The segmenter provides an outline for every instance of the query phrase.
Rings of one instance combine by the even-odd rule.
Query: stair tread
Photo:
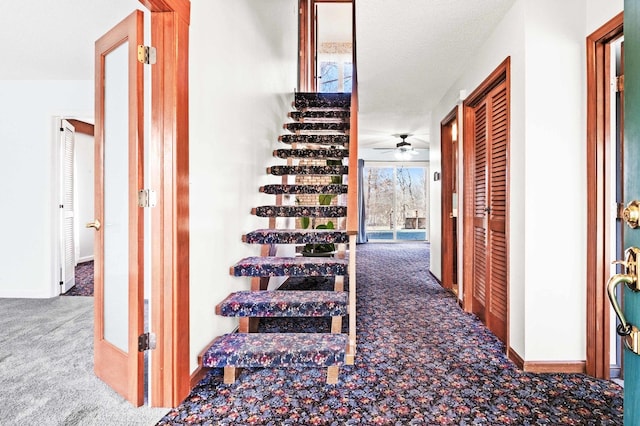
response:
[[[316,166],[287,166],[283,165],[281,166],[272,166],[267,168],[267,173],[273,175],[279,176],[286,175],[344,175],[348,173],[348,166],[343,165],[337,166],[330,165]]]
[[[348,301],[347,293],[343,291],[284,291],[280,290],[270,291],[242,291],[232,293],[216,306],[216,313],[221,316],[242,317],[324,317],[343,316],[348,313],[347,305]]]
[[[289,117],[295,120],[319,120],[323,119],[328,120],[330,119],[335,120],[350,119],[350,111],[342,109],[330,110],[332,109],[323,109],[321,110],[313,110],[293,111],[289,113]]]
[[[308,257],[304,256],[296,257],[254,256],[256,257],[247,257],[241,260],[231,267],[230,273],[234,276],[267,277],[284,276],[300,277],[307,276],[324,276],[347,275],[348,271],[348,260],[334,257]]]
[[[296,109],[313,108],[334,108],[338,107],[345,108],[350,108],[351,104],[351,93],[328,93],[306,92],[297,92],[295,95],[293,105]]]
[[[294,205],[288,205],[284,206],[276,205],[269,205],[267,206],[259,206],[252,209],[252,214],[261,217],[313,217],[332,218],[346,217],[348,207],[340,205],[331,205],[327,206],[321,205],[310,206]]]
[[[350,129],[350,123],[346,122],[290,122],[283,125],[284,128],[290,131],[337,131],[341,132]]]
[[[344,364],[348,335],[339,333],[231,333],[220,336],[214,340],[203,356],[202,363],[203,367],[219,368],[228,366],[239,367],[303,366],[318,367],[324,367]]]
[[[349,237],[346,231],[342,230],[318,229],[259,229],[248,233],[243,236],[243,241],[252,244],[320,244],[343,243],[348,243]]]
[[[286,159],[287,158],[297,158],[312,159],[316,158],[321,159],[342,159],[349,156],[349,152],[345,149],[277,149],[272,152],[274,157]]]
[[[260,188],[260,191],[268,194],[346,194],[349,187],[345,184],[312,185],[303,185],[293,184],[289,185],[285,184],[272,184],[268,185],[265,185]]]
[[[302,144],[327,145],[346,145],[349,141],[349,135],[341,134],[284,134],[279,137],[279,140],[284,143],[291,144],[295,143]]]

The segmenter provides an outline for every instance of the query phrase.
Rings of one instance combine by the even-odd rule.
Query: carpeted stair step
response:
[[[310,123],[306,122],[294,122],[290,123],[284,123],[283,128],[292,132],[309,131],[325,131],[344,132],[350,128],[350,123],[346,122],[312,122]]]
[[[346,231],[326,229],[260,229],[245,234],[242,239],[244,243],[255,244],[337,244],[349,242],[349,237]]]
[[[340,184],[316,185],[303,185],[293,184],[289,185],[285,184],[271,184],[260,187],[259,191],[268,194],[346,194],[348,189],[348,185]]]
[[[242,291],[233,293],[216,306],[216,315],[232,317],[334,317],[348,315],[348,297],[346,291],[268,291]]]
[[[274,157],[285,159],[290,158],[321,159],[342,159],[349,156],[348,150],[344,149],[277,149],[272,152]]]
[[[232,333],[220,336],[214,340],[209,348],[202,357],[202,366],[212,368],[224,368],[224,383],[229,384],[235,382],[238,373],[236,368],[295,367],[327,367],[327,384],[337,384],[339,367],[344,364],[348,335],[339,333]]]
[[[297,166],[279,165],[277,166],[272,166],[267,168],[267,174],[278,176],[291,175],[344,175],[348,174],[348,166],[344,165],[330,165],[308,166]]]
[[[287,134],[279,136],[279,141],[288,144],[302,144],[325,145],[331,145],[336,146],[340,145],[344,146],[349,143],[349,136],[341,134]]]
[[[348,272],[348,260],[334,257],[280,257],[259,256],[244,258],[230,268],[230,274],[234,276],[251,277],[270,277],[283,276],[294,277],[317,276],[345,276]]]
[[[327,93],[305,92],[296,92],[293,104],[293,107],[298,110],[312,109],[317,108],[343,108],[348,109],[351,105],[351,93]]]
[[[346,120],[350,118],[350,111],[340,110],[333,110],[327,109],[325,110],[313,110],[297,111],[293,111],[289,113],[289,117],[293,120],[303,122],[307,121],[326,120]]]
[[[261,206],[253,208],[251,213],[259,217],[304,217],[337,218],[346,217],[347,207],[339,205],[332,205],[326,206],[322,205],[308,206],[292,205],[280,206],[277,205],[273,206]]]

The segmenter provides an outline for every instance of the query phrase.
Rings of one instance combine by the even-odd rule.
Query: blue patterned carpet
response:
[[[337,386],[324,384],[325,371],[312,369],[245,369],[234,385],[223,385],[221,370],[214,370],[196,387],[185,401],[166,415],[157,425],[403,425],[623,425],[622,388],[614,383],[578,374],[532,374],[520,372],[505,356],[503,346],[476,317],[462,311],[451,294],[444,290],[428,273],[429,245],[425,243],[371,244],[358,245],[357,271],[358,275],[358,349],[355,366],[343,366]],[[294,326],[290,320],[262,323],[263,329],[275,330]],[[326,321],[307,321],[307,329],[327,327]]]
[[[92,260],[87,262],[79,263],[75,268],[75,278],[76,284],[65,293],[61,295],[65,296],[93,296],[94,282],[94,278],[93,271],[94,263]]]

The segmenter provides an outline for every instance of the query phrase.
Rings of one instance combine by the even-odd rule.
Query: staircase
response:
[[[355,248],[355,237],[346,231],[348,161],[351,95],[342,93],[296,93],[289,119],[284,125],[285,132],[278,140],[288,148],[276,149],[273,154],[279,161],[286,160],[286,164],[276,164],[267,169],[268,174],[281,177],[281,182],[260,187],[261,192],[275,195],[275,204],[255,207],[252,214],[269,219],[269,227],[248,233],[242,237],[244,243],[261,245],[261,255],[242,259],[230,268],[231,275],[238,277],[251,277],[251,291],[235,291],[216,306],[216,315],[237,317],[239,322],[238,332],[218,336],[203,354],[201,361],[203,367],[224,368],[224,383],[233,383],[237,378],[241,368],[267,367],[326,368],[326,383],[338,383],[340,365],[353,364],[355,355],[355,253],[347,247]],[[331,317],[331,327],[324,332],[259,332],[259,319],[275,317]],[[333,282],[333,289],[283,290],[289,280],[303,280],[313,283],[311,277],[326,277]],[[268,286],[270,277],[287,277],[281,289],[269,290]],[[296,254],[291,257],[277,256],[279,245],[294,246],[286,252]],[[343,333],[343,320],[346,316],[349,320],[349,333]],[[352,281],[345,289],[345,277],[353,274]]]

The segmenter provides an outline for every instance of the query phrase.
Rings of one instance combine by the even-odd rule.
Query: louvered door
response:
[[[490,113],[488,118],[489,128],[489,146],[490,152],[488,164],[488,197],[489,201],[488,220],[488,252],[487,262],[489,266],[487,273],[489,296],[486,306],[487,318],[487,325],[501,340],[506,342],[507,332],[507,268],[506,219],[507,159],[508,123],[507,97],[505,84],[503,82],[489,93],[488,98],[490,106]]]
[[[475,105],[473,112],[474,161],[473,186],[473,238],[472,309],[502,341],[507,341],[507,307],[508,303],[507,282],[507,265],[508,259],[506,229],[507,207],[507,157],[509,126],[507,90],[506,83],[502,82],[489,91],[485,97]]]
[[[75,233],[74,202],[74,128],[67,120],[61,120],[60,131],[62,158],[62,184],[60,202],[61,226],[61,261],[60,284],[60,294],[65,293],[75,285],[75,246],[74,235]]]
[[[485,321],[487,260],[487,223],[486,219],[487,199],[487,102],[482,102],[474,110],[474,137],[475,141],[474,156],[474,166],[473,219],[473,312]]]

